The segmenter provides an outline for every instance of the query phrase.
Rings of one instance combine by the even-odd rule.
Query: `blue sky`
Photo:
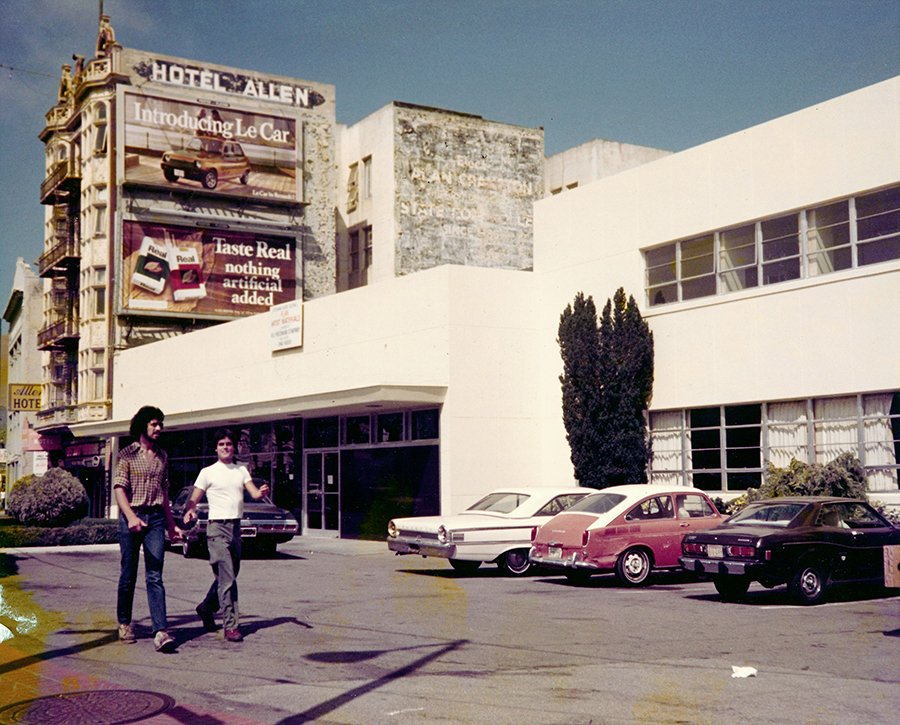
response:
[[[679,151],[897,75],[900,70],[900,3],[896,0],[248,0],[102,0],[120,43],[125,46],[335,85],[338,122],[353,123],[394,100],[462,111],[513,124],[544,127],[547,155],[599,138]],[[60,67],[75,53],[91,56],[97,32],[98,0],[0,0],[0,308],[9,300],[16,256],[32,263],[40,255],[43,213],[37,199],[43,174],[43,147],[37,136],[56,95]]]

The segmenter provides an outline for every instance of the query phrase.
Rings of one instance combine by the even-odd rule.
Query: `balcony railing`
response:
[[[63,397],[50,400],[47,407],[38,412],[37,416],[41,427],[58,424],[71,424],[77,422],[77,409],[74,401]]]
[[[70,340],[75,340],[79,339],[78,322],[74,315],[70,315],[59,319],[45,326],[38,332],[37,343],[38,348],[44,350],[61,346]]]
[[[80,170],[75,163],[69,160],[56,163],[50,170],[41,185],[40,192],[40,204],[57,204],[64,203],[74,196],[77,197],[80,190],[81,179]]]
[[[52,238],[52,246],[38,259],[39,276],[44,277],[54,277],[68,271],[72,264],[80,259],[79,243],[75,234],[66,232],[62,234],[55,234]]]

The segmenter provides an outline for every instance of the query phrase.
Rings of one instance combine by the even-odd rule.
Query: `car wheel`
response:
[[[178,177],[176,175],[173,170],[169,168],[164,168],[163,172],[165,179],[170,182],[176,182]]]
[[[593,572],[583,569],[572,569],[564,571],[564,575],[568,582],[574,585],[583,585],[589,582]]]
[[[249,176],[249,170],[243,173],[239,178],[240,183],[244,185],[248,184]]]
[[[478,570],[481,564],[481,561],[476,561],[453,559],[449,559],[449,563],[454,570],[462,574],[472,574]]]
[[[716,589],[719,594],[722,601],[731,602],[740,600],[747,592],[751,581],[746,577],[742,576],[716,576],[713,581]]]
[[[616,574],[621,583],[631,586],[638,586],[643,585],[647,582],[651,569],[650,556],[646,550],[639,548],[630,548],[620,555],[616,563]]]
[[[789,590],[793,598],[799,603],[805,605],[816,605],[824,600],[826,584],[826,577],[823,567],[818,564],[804,564],[797,569],[789,585]]]
[[[204,187],[211,190],[216,188],[218,180],[217,173],[215,169],[211,169],[204,174],[202,181]]]
[[[502,572],[508,575],[517,576],[522,576],[528,573],[532,569],[532,565],[528,557],[528,549],[515,549],[505,553],[499,560],[498,564]]]

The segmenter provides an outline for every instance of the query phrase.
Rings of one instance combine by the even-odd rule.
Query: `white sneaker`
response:
[[[161,630],[156,633],[154,640],[154,645],[157,652],[171,652],[175,647],[175,639],[164,630]]]

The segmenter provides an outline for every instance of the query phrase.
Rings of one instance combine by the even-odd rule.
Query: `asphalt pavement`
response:
[[[0,723],[125,723],[232,725],[316,723],[352,725],[430,723],[585,725],[603,723],[894,723],[900,703],[900,598],[894,590],[839,593],[829,605],[795,608],[783,592],[753,587],[746,603],[722,604],[710,584],[679,575],[656,576],[650,588],[626,589],[608,577],[595,577],[587,587],[573,587],[559,576],[504,577],[491,565],[468,578],[457,575],[441,560],[391,556],[384,543],[300,537],[281,547],[275,559],[245,558],[239,578],[243,643],[227,643],[220,632],[206,633],[193,610],[211,581],[208,562],[171,552],[166,557],[165,574],[170,627],[178,646],[172,655],[154,652],[142,580],[135,598],[136,645],[118,643],[115,632],[115,597],[119,549],[114,545],[0,551]]]

